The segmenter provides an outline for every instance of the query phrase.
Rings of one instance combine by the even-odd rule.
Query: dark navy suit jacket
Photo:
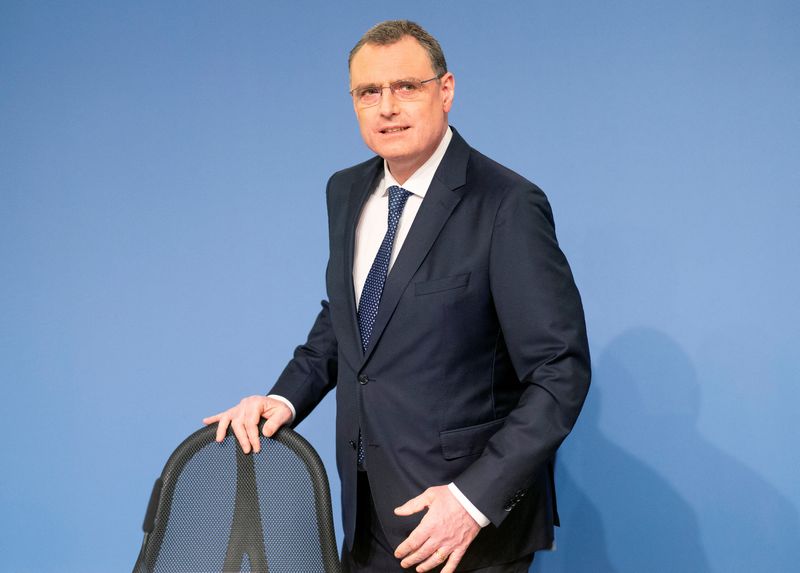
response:
[[[330,254],[326,275],[327,298],[309,334],[270,392],[284,396],[295,405],[297,425],[333,387],[337,387],[336,446],[346,543],[352,548],[356,511],[356,442],[361,427],[366,443],[366,460],[377,511],[388,539],[397,546],[421,520],[421,514],[401,519],[392,510],[431,486],[454,482],[469,500],[492,521],[475,540],[461,563],[464,568],[504,562],[551,545],[554,525],[558,525],[553,478],[554,453],[574,425],[590,383],[590,364],[582,304],[567,262],[558,245],[551,211],[544,193],[532,183],[470,148],[456,131],[386,281],[369,345],[363,353],[359,339],[352,275],[355,230],[363,204],[382,174],[383,160],[378,157],[332,175],[327,188]]]

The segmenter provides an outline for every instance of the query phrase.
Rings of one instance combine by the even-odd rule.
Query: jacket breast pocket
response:
[[[460,274],[426,281],[416,282],[414,285],[414,291],[417,296],[459,288],[467,285],[470,277],[470,272]]]
[[[440,431],[440,439],[443,457],[449,460],[455,459],[466,456],[480,454],[484,449],[490,438],[502,427],[505,422],[505,417],[491,422],[449,430]]]

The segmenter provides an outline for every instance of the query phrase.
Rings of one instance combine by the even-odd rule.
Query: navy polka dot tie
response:
[[[389,186],[388,228],[383,240],[365,281],[359,301],[358,312],[358,320],[362,349],[366,351],[372,331],[389,267],[391,254],[398,223],[407,200],[411,193],[407,190],[397,186]],[[359,433],[358,448],[358,465],[363,465],[365,455],[361,433]]]
[[[398,186],[390,186],[389,190],[388,227],[383,240],[365,281],[359,301],[358,318],[362,348],[366,350],[370,338],[388,271],[393,244],[399,220],[410,192]]]

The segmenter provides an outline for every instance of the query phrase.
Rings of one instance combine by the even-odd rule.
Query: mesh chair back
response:
[[[291,429],[281,428],[272,439],[261,437],[261,453],[244,455],[231,430],[221,444],[214,441],[217,425],[213,424],[192,434],[171,455],[153,489],[143,527],[145,536],[133,573],[188,573],[217,572],[264,573],[340,573],[340,566],[334,533],[328,480],[321,460],[310,444]]]

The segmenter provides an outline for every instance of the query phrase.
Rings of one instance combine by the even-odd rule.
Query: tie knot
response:
[[[411,194],[411,192],[399,186],[393,185],[388,188],[389,194],[389,212],[401,212],[407,199]]]

